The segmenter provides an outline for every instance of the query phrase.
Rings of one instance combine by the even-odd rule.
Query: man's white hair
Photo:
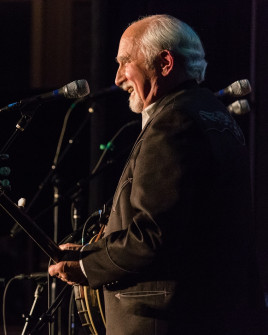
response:
[[[205,53],[200,39],[193,29],[190,26],[174,17],[167,15],[151,15],[153,16],[148,16],[139,20],[148,20],[148,24],[145,29],[144,32],[140,38],[139,43],[140,50],[146,58],[148,66],[152,66],[159,52],[163,50],[169,50],[180,63],[183,67],[188,78],[197,80],[197,82],[201,82],[204,80],[207,63],[205,59]]]

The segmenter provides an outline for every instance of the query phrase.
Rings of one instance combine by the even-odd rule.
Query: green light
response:
[[[99,150],[113,150],[113,146],[112,142],[108,142],[105,146],[105,144],[100,144],[99,148],[101,149]]]

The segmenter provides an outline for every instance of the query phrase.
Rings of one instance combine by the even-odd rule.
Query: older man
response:
[[[242,132],[225,108],[208,89],[200,88],[198,84],[203,81],[206,67],[203,48],[198,36],[188,25],[173,17],[165,15],[154,15],[140,20],[130,25],[122,35],[117,56],[118,68],[115,81],[118,86],[130,93],[129,104],[133,112],[142,114],[142,130],[127,161],[115,193],[112,207],[104,237],[96,243],[84,246],[80,252],[81,262],[62,261],[50,267],[50,275],[58,276],[69,283],[89,284],[93,288],[103,288],[107,329],[107,335],[224,335],[260,335],[262,296],[260,291],[256,266],[251,215],[251,201],[247,150]],[[61,248],[81,249],[77,246],[66,245]]]

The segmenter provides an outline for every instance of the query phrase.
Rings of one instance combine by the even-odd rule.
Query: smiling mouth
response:
[[[128,89],[128,93],[130,93],[130,94],[134,91],[133,87],[131,87]]]

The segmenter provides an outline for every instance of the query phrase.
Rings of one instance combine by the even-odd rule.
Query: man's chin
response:
[[[131,111],[137,114],[141,113],[143,110],[143,106],[144,106],[143,102],[139,99],[135,99],[135,98],[130,96],[129,101],[129,107]]]

